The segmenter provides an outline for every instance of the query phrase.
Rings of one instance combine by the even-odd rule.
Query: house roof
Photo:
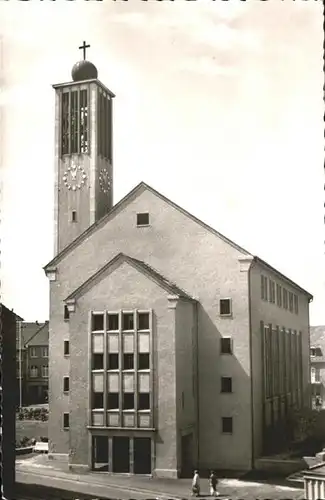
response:
[[[40,327],[34,334],[26,343],[26,347],[37,346],[47,346],[49,342],[49,322],[47,321],[40,326]]]
[[[46,325],[48,331],[48,322],[43,323],[33,322],[21,322],[17,326],[16,344],[18,349],[20,341],[19,336],[21,331],[21,342],[22,348],[26,348],[29,345],[48,345],[48,340],[44,344],[44,340],[40,343],[36,343],[30,344],[31,340],[37,338],[39,333],[43,330]]]
[[[199,219],[144,182],[141,182],[114,206],[112,208],[107,214],[93,224],[82,233],[53,258],[43,269],[46,271],[55,268],[59,262],[82,242],[88,238],[98,229],[102,227],[118,213],[122,208],[133,200],[137,196],[146,190],[150,192],[204,228],[224,241],[237,250],[245,255],[253,257],[255,261],[266,267],[271,271],[276,273],[293,286],[308,295],[310,301],[313,298],[311,294],[271,266],[266,262],[248,251],[223,235],[210,226]]]
[[[155,282],[161,287],[171,294],[191,301],[195,300],[179,287],[150,266],[142,261],[131,257],[122,253],[119,253],[99,270],[68,296],[65,300],[66,302],[78,298],[107,276],[110,272],[126,262]]]

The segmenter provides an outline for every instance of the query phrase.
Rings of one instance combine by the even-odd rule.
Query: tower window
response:
[[[72,222],[76,222],[77,220],[77,215],[76,211],[72,211]]]
[[[112,129],[112,108],[111,101],[110,97],[105,94],[99,90],[98,93],[98,121],[99,125],[98,132],[98,151],[100,155],[107,159],[111,159],[112,157],[111,145]]]
[[[64,320],[69,320],[69,312],[68,307],[66,304],[64,307]]]
[[[64,413],[63,416],[63,427],[65,428],[69,428],[69,413]]]
[[[88,98],[87,89],[83,89],[81,90],[75,90],[71,92],[64,92],[62,96],[62,108],[61,137],[61,149],[62,155],[76,153],[89,153],[88,134],[88,130],[89,126],[88,121]]]
[[[63,391],[65,392],[69,392],[69,377],[64,377],[63,380]]]
[[[68,356],[69,354],[69,342],[70,341],[66,340],[64,342],[64,356]]]
[[[137,226],[140,226],[149,225],[149,213],[138,213],[137,216]]]

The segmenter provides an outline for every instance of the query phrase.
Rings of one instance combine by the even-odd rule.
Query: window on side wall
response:
[[[220,299],[219,304],[220,317],[221,316],[231,316],[232,314],[231,299],[227,298],[225,299]]]

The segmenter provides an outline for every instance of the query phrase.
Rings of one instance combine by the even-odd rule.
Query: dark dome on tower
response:
[[[81,60],[74,65],[72,69],[72,77],[73,81],[80,81],[93,79],[97,79],[98,75],[98,73],[97,69],[94,64],[86,60]]]

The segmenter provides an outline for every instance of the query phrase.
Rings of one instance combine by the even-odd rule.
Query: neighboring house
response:
[[[310,327],[310,366],[311,371],[310,375],[311,389],[311,395],[312,407],[318,409],[325,408],[325,325],[317,326]]]
[[[15,377],[15,341],[16,323],[23,319],[0,303],[0,340],[1,344],[0,348],[1,352],[1,412],[2,416],[1,429],[1,473],[3,492],[3,498],[13,498],[14,493],[15,473],[15,436],[16,432],[15,425],[15,392],[13,389],[13,381]]]
[[[50,282],[50,312],[49,447],[50,455],[66,455],[71,468],[172,477],[192,473],[193,468],[248,470],[254,467],[255,460],[274,445],[285,444],[276,432],[287,423],[289,410],[309,404],[309,303],[312,297],[308,292],[265,262],[222,235],[146,184],[142,182],[113,207],[112,126],[112,94],[97,78],[97,69],[89,62],[83,61],[73,68],[73,82],[56,85],[55,208],[55,258],[44,268]]]
[[[48,320],[44,323],[32,322],[22,322],[17,325],[16,348],[17,346],[16,370],[16,374],[18,385],[18,406],[26,406],[34,404],[48,403],[48,364],[49,338],[49,331]]]

